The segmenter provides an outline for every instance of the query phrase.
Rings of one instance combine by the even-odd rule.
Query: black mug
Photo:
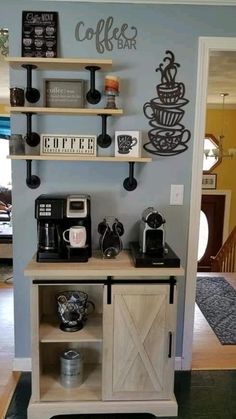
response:
[[[95,306],[93,302],[88,300],[88,294],[82,291],[65,291],[58,293],[56,297],[57,303],[57,308],[60,321],[60,326],[61,330],[69,332],[73,332],[82,329],[87,319],[88,314],[92,313],[95,309]],[[89,306],[91,307],[89,311]]]
[[[25,100],[25,94],[24,89],[17,87],[14,87],[10,88],[10,105],[13,107],[20,106],[24,106]]]

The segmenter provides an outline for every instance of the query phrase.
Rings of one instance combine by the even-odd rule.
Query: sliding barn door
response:
[[[112,304],[107,304],[106,286],[104,295],[103,332],[103,400],[147,400],[168,398],[173,390],[174,358],[174,345],[175,305],[169,302],[170,285],[154,285],[112,285]]]

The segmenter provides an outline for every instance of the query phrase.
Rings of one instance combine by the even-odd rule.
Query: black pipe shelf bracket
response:
[[[107,117],[112,115],[108,114],[98,114],[102,119],[102,132],[97,138],[97,144],[102,148],[106,148],[110,146],[112,141],[111,137],[107,133]]]
[[[40,136],[36,132],[32,132],[32,115],[36,114],[32,112],[26,112],[27,124],[27,133],[25,139],[27,144],[32,147],[36,147],[40,142]]]
[[[27,186],[31,189],[35,189],[39,187],[41,182],[39,177],[35,175],[32,175],[32,160],[26,160],[27,168],[27,173],[26,182]]]
[[[27,121],[27,131],[25,139],[26,143],[30,146],[33,147],[37,146],[40,142],[40,137],[36,132],[32,132],[32,115],[35,113],[28,112],[26,113]],[[26,183],[29,188],[34,189],[38,188],[41,182],[39,177],[35,175],[32,175],[32,160],[26,160],[27,170]]]
[[[129,162],[129,177],[126,178],[123,183],[124,188],[128,191],[134,191],[137,187],[137,181],[134,176],[134,162]]]
[[[89,71],[90,71],[90,90],[87,92],[86,97],[87,101],[91,104],[96,104],[100,102],[101,98],[101,94],[95,87],[95,73],[97,70],[101,70],[99,66],[91,65],[84,68]]]
[[[36,103],[40,98],[40,93],[38,89],[32,87],[32,70],[36,69],[37,67],[36,65],[28,64],[23,64],[22,67],[26,69],[27,73],[27,83],[25,96],[28,102],[31,103]]]

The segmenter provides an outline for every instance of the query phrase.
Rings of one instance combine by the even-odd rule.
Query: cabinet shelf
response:
[[[26,106],[22,107],[6,107],[6,112],[19,114],[20,113],[40,114],[57,115],[76,115],[89,116],[96,115],[94,116],[101,115],[107,115],[118,116],[123,114],[123,109],[116,109],[94,108],[59,108],[41,107]]]
[[[102,314],[97,314],[95,315],[90,315],[83,329],[73,333],[65,332],[59,329],[59,325],[58,320],[51,316],[44,317],[40,324],[39,337],[41,343],[71,342],[102,342]]]
[[[73,155],[68,156],[64,155],[56,155],[51,154],[47,155],[10,155],[6,157],[12,160],[37,160],[42,161],[46,160],[63,161],[61,160],[68,161],[81,161],[104,162],[115,162],[119,163],[122,162],[126,162],[147,163],[152,161],[152,158],[147,157],[125,157],[107,157],[103,156],[99,157],[92,157],[86,156],[82,157]]]
[[[40,400],[41,402],[50,401],[66,402],[67,401],[80,401],[95,400],[97,401],[102,399],[101,388],[102,387],[101,366],[100,364],[85,364],[84,367],[84,374],[83,372],[84,381],[79,387],[67,389],[60,384],[60,379],[59,374],[56,367],[46,367],[47,372],[43,372],[40,378],[40,390],[41,395]]]
[[[112,65],[112,59],[104,59],[74,58],[40,58],[34,57],[36,58],[26,57],[6,57],[5,59],[9,64],[12,69],[18,69],[18,70],[22,69],[22,65],[26,65],[27,64],[36,66],[40,70],[46,70],[61,71],[59,70],[67,71],[71,71],[86,70],[86,66],[99,66],[101,70],[105,71],[110,69]]]

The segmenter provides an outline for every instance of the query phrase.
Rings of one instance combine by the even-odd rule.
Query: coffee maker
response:
[[[161,214],[157,210],[152,207],[148,207],[143,211],[141,220],[140,224],[139,239],[139,243],[141,252],[148,255],[158,256],[162,256],[165,250],[165,232],[164,228],[165,220]]]
[[[90,195],[59,195],[61,194],[49,195],[43,194],[38,197],[35,202],[35,217],[37,220],[37,231],[38,235],[36,260],[39,262],[87,262],[92,253],[91,238]],[[71,246],[68,242],[63,239],[66,230],[70,230],[70,227],[83,226],[86,233],[86,243],[81,247],[77,247]]]

